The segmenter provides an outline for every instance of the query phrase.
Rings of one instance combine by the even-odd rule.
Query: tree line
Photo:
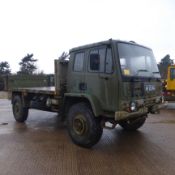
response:
[[[18,73],[17,71],[17,74],[34,74],[37,69],[36,63],[38,60],[33,58],[34,55],[32,54],[28,54],[24,57],[23,57],[19,63],[19,67],[20,66]],[[0,75],[4,75],[11,74],[10,64],[6,61],[2,61],[1,63],[0,61]]]

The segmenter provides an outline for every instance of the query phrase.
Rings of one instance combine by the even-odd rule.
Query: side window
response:
[[[101,49],[93,50],[90,52],[90,62],[89,66],[90,64],[89,69],[90,71],[99,72],[104,72],[104,66],[105,68],[104,64],[105,60],[106,49],[104,48]]]
[[[84,57],[84,53],[77,53],[75,56],[74,65],[73,70],[79,72],[83,71]]]
[[[113,67],[112,54],[111,48],[107,48],[106,58],[106,62],[105,67],[106,73],[112,73],[113,71]]]
[[[112,57],[112,53],[111,48],[107,48],[103,47],[105,48],[101,48],[90,51],[89,67],[89,71],[94,72],[111,73],[113,72],[113,66]]]
[[[98,50],[94,50],[90,52],[90,70],[93,71],[99,71],[100,65],[100,56],[98,52]]]

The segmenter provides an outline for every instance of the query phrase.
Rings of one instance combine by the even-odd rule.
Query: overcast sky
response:
[[[157,62],[168,53],[172,57],[170,58],[175,59],[175,0],[0,0],[0,61],[8,61],[13,73],[19,70],[18,62],[28,53],[33,53],[35,59],[38,59],[38,68],[46,73],[53,73],[54,69],[53,60],[58,58],[63,51],[67,51],[73,47],[94,42],[110,39],[110,38],[130,41],[133,40],[140,44],[142,44],[152,48],[154,52]]]

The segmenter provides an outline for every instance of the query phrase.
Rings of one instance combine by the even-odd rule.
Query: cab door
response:
[[[114,64],[111,47],[109,47],[105,45],[106,46],[100,46],[89,50],[89,57],[87,65],[86,81],[87,83],[87,92],[94,96],[100,103],[102,107],[105,111],[115,111],[116,107],[116,100],[118,90],[117,89],[117,83],[114,68]]]
[[[100,71],[99,77],[101,86],[103,90],[103,94],[104,104],[103,104],[106,110],[109,111],[115,111],[117,106],[117,95],[118,89],[117,84],[117,80],[114,68],[114,62],[112,54],[112,50],[109,46],[108,48],[107,46],[106,51],[104,63],[104,68],[102,70],[104,71]]]

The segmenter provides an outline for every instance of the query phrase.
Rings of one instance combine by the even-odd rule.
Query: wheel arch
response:
[[[97,117],[101,115],[102,113],[101,107],[100,104],[96,98],[97,97],[93,97],[87,94],[83,94],[71,93],[66,93],[64,99],[64,101],[65,111],[69,111],[68,110],[72,105],[77,103],[84,102],[89,105],[89,106],[92,110],[93,114]]]

